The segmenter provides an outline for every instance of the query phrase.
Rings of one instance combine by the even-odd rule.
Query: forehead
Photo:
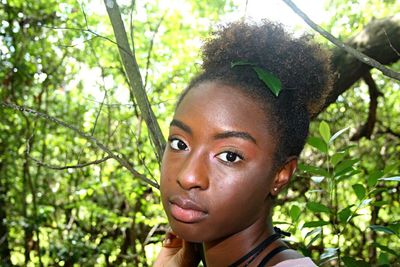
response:
[[[202,129],[209,126],[213,126],[216,131],[221,130],[239,130],[249,132],[257,139],[264,139],[271,136],[271,132],[269,128],[269,117],[260,102],[247,95],[237,88],[216,82],[203,82],[189,90],[178,106],[175,114],[175,118],[193,124],[202,123]]]

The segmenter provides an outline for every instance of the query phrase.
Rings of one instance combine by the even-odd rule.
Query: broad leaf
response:
[[[326,225],[329,225],[330,223],[326,221],[322,221],[322,220],[320,221],[313,221],[304,223],[303,228],[307,228],[318,227]]]
[[[264,82],[264,83],[271,91],[276,97],[280,95],[279,94],[282,88],[282,86],[281,82],[276,76],[264,69],[259,67],[253,67],[254,70],[257,74],[259,79]]]
[[[352,213],[351,208],[355,205],[351,205],[347,207],[338,212],[339,221],[343,223],[346,223],[350,217]]]
[[[352,187],[356,195],[359,200],[363,200],[363,198],[364,198],[366,194],[366,190],[364,186],[360,184],[356,184],[352,185]]]
[[[313,147],[324,153],[326,153],[328,152],[328,148],[326,143],[321,139],[317,137],[310,137],[307,139],[307,143]]]
[[[301,209],[296,205],[292,205],[292,206],[289,213],[290,213],[290,216],[292,220],[292,222],[297,222],[298,219],[301,213]]]
[[[320,203],[314,202],[308,202],[306,205],[307,208],[311,211],[315,213],[323,212],[326,213],[330,213],[331,211],[328,207]]]
[[[329,125],[324,121],[322,121],[319,126],[319,132],[326,144],[329,144],[329,141],[331,137],[331,133]]]
[[[342,151],[343,152],[338,152],[332,155],[331,159],[331,163],[335,166],[341,161],[342,161],[344,157],[345,157],[347,153]]]

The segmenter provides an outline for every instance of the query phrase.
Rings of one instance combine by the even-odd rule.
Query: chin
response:
[[[189,242],[200,243],[207,241],[208,241],[209,237],[208,238],[209,233],[206,231],[202,229],[204,228],[200,226],[197,224],[190,224],[179,222],[174,220],[170,220],[170,226],[174,233],[178,236],[184,240]]]

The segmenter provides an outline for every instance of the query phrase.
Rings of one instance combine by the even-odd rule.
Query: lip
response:
[[[178,221],[185,223],[196,223],[201,221],[205,219],[208,214],[206,209],[200,205],[195,201],[188,197],[182,196],[174,196],[169,199],[170,209],[172,217]]]

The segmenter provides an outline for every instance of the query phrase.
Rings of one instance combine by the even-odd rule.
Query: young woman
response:
[[[308,132],[310,115],[317,110],[331,84],[331,79],[328,56],[321,49],[306,38],[294,38],[278,24],[265,21],[259,24],[233,23],[219,29],[203,46],[203,70],[190,84],[179,100],[171,125],[161,171],[161,195],[163,205],[173,232],[168,235],[155,266],[197,266],[201,259],[207,267],[234,266],[316,266],[311,260],[290,249],[280,239],[281,233],[273,228],[271,216],[274,198],[288,183],[297,166],[297,159],[304,145]]]

